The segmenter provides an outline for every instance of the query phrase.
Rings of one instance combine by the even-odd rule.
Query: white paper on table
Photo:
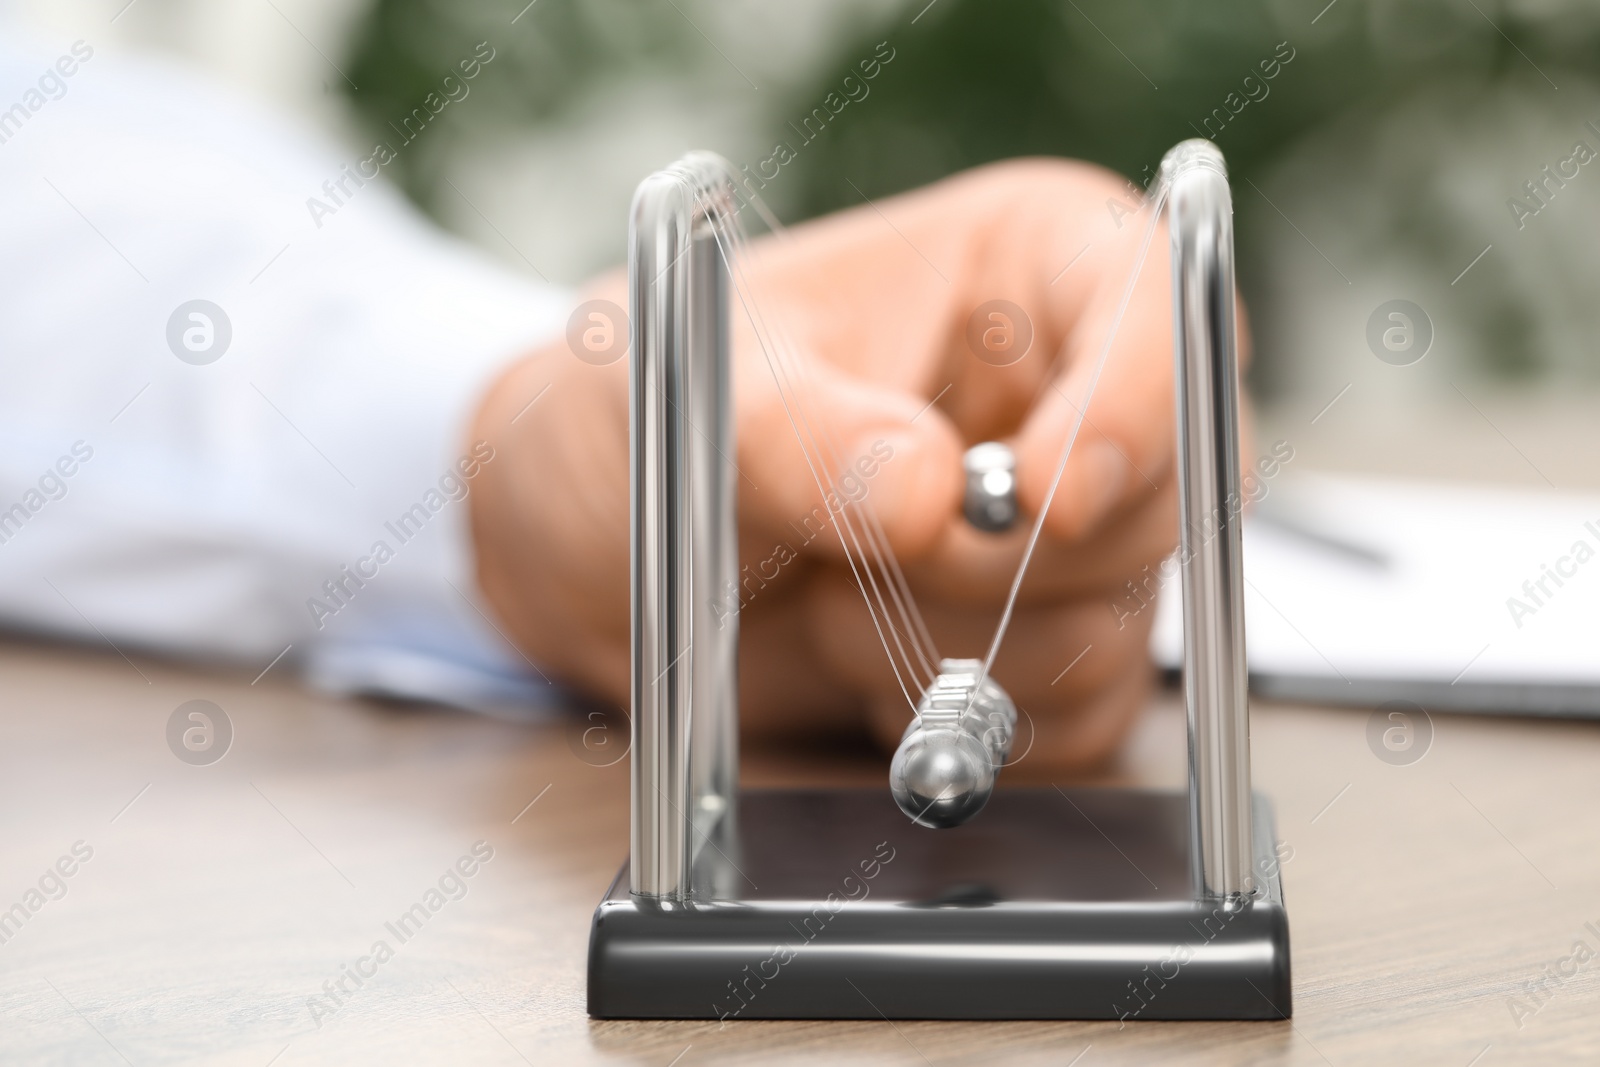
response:
[[[1600,717],[1600,497],[1454,484],[1330,476],[1307,476],[1275,487],[1244,525],[1244,560],[1248,658],[1254,694],[1285,699],[1360,704],[1409,699],[1427,708]],[[1170,564],[1151,641],[1158,665],[1175,670],[1181,661],[1180,595],[1175,567]],[[1386,565],[1316,541],[1318,536],[1376,553]]]

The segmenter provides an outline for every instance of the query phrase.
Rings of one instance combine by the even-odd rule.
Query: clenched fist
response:
[[[985,654],[1034,517],[1041,508],[1145,230],[1148,208],[1127,183],[1096,167],[1064,161],[1028,160],[983,167],[906,195],[867,204],[752,243],[745,267],[810,369],[805,411],[841,448],[835,479],[874,510],[942,657]],[[1028,761],[1066,768],[1090,765],[1113,751],[1147,694],[1149,611],[1116,610],[1129,580],[1170,552],[1177,538],[1169,252],[1164,234],[1157,234],[1054,499],[994,673],[1033,725]],[[473,434],[492,443],[498,456],[470,497],[480,587],[508,633],[547,674],[625,705],[629,690],[628,360],[597,366],[574,357],[564,339],[518,363],[496,383],[477,414]],[[830,504],[819,491],[754,333],[734,300],[734,375],[741,558],[740,715],[747,739],[865,725],[891,749],[912,715],[843,553]],[[962,517],[962,451],[989,439],[1009,442],[1016,454],[1021,521],[1003,535],[978,531]],[[619,272],[596,280],[586,295],[626,305],[626,278]],[[991,318],[997,300],[1022,309]]]

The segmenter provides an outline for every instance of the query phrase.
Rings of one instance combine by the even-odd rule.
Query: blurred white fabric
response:
[[[282,653],[322,686],[483,707],[536,703],[549,687],[502,639],[475,598],[461,466],[474,467],[467,427],[479,397],[506,363],[563,328],[570,296],[517,278],[430,226],[380,177],[331,196],[325,187],[370,153],[345,158],[210,85],[171,68],[93,53],[92,42],[21,40],[8,31],[0,54],[0,462],[0,624],[157,652],[222,657],[264,668]],[[232,339],[216,361],[204,364],[208,320],[177,316],[178,347],[169,344],[169,319],[194,299],[220,307]],[[184,329],[202,350],[179,356]],[[314,219],[310,197],[337,208]],[[209,322],[214,347],[224,324]],[[376,563],[379,542],[393,557]]]

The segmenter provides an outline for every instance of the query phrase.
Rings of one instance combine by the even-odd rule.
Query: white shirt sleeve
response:
[[[22,46],[0,48],[0,624],[173,655],[223,657],[263,669],[281,654],[321,685],[485,707],[534,701],[548,686],[497,632],[474,589],[464,496],[491,453],[467,437],[479,396],[507,363],[563,329],[569,295],[519,279],[429,226],[381,177],[362,180],[358,164],[370,151],[345,159],[190,75],[97,53],[85,42]]]

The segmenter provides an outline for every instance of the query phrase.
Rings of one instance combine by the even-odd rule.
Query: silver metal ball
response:
[[[1014,526],[1019,514],[1016,492],[1015,456],[1009,446],[998,442],[985,442],[968,449],[962,458],[966,481],[963,510],[968,522],[976,528],[989,532],[1002,532]]]
[[[971,659],[946,659],[940,662],[940,673],[924,693],[891,764],[890,789],[900,809],[917,824],[933,828],[951,828],[969,820],[986,806],[999,770],[1009,758],[1017,714],[1013,702],[992,679],[982,677],[982,662]]]
[[[899,807],[918,824],[932,828],[949,828],[966,822],[984,806],[993,788],[995,773],[986,747],[968,732],[954,729],[920,730],[905,739],[893,759],[890,776],[891,791]]]

